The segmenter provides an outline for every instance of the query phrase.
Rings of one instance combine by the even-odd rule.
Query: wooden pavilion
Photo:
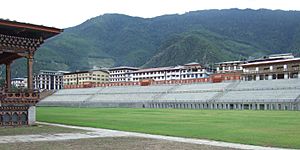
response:
[[[0,92],[0,126],[12,126],[31,125],[35,123],[35,105],[39,100],[39,92],[33,89],[33,64],[34,54],[37,49],[45,40],[58,34],[62,32],[63,30],[55,28],[18,22],[14,21],[4,20],[0,19],[0,65],[6,65],[6,76],[5,85]],[[24,91],[13,92],[11,89],[11,66],[12,62],[19,58],[26,58],[27,62],[28,90]]]

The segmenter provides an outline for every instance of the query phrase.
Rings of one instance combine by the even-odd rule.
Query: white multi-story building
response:
[[[195,62],[193,63],[189,63],[184,65],[183,67],[184,69],[182,71],[181,76],[182,74],[182,79],[188,79],[201,78],[205,78],[212,74],[212,69],[201,65],[199,63],[195,63]]]
[[[248,63],[242,65],[243,67],[242,79],[247,81],[258,80],[270,80],[285,79],[296,78],[300,78],[300,58],[294,58],[293,54],[287,53],[289,54],[276,54],[268,56],[258,59],[252,61],[248,61]]]
[[[38,74],[34,75],[33,84],[34,82],[34,88],[37,89],[43,89],[54,90],[58,90],[63,88],[63,73],[66,73],[66,71],[57,71],[41,70]]]
[[[15,87],[18,88],[27,88],[27,78],[14,78],[11,80],[11,84]]]
[[[171,78],[170,74],[176,71],[171,68],[172,67],[161,67],[157,68],[152,68],[142,69],[135,71],[134,71],[130,73],[131,79],[130,77],[129,81],[139,82],[138,81],[145,79],[152,79],[158,81],[166,80],[167,75],[167,71],[168,73],[169,78]]]
[[[182,66],[170,67],[149,68],[145,69],[141,69],[136,71],[130,72],[130,77],[129,81],[133,81],[136,82],[145,79],[150,79],[155,81],[174,80],[190,79],[203,78],[207,77],[211,74],[211,70],[208,68],[202,66],[198,63],[190,63]]]
[[[125,66],[119,66],[121,67],[117,67],[108,69],[109,71],[109,81],[112,82],[127,82],[131,80],[132,76],[131,77],[131,72],[138,70],[138,68]]]
[[[215,64],[217,65],[216,68],[216,73],[227,73],[240,72],[240,74],[243,70],[242,65],[246,63],[246,61],[228,61],[226,62],[222,62]]]

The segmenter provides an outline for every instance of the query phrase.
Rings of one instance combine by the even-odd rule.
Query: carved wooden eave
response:
[[[51,27],[47,27],[43,26],[24,23],[17,22],[13,21],[3,20],[0,19],[0,64],[4,64],[9,61],[12,61],[19,58],[24,57],[28,58],[29,57],[33,57],[34,54],[37,49],[44,41],[45,40],[58,34],[62,32],[64,30]]]
[[[17,59],[23,57],[30,57],[30,55],[34,55],[34,54],[37,49],[43,42],[43,40],[41,39],[36,39],[26,38],[11,36],[0,34],[0,64],[4,64],[6,62]]]

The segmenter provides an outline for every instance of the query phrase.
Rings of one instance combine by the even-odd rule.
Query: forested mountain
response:
[[[220,61],[246,59],[251,56],[256,57],[267,54],[292,52],[299,57],[300,53],[300,12],[296,11],[267,10],[263,9],[259,10],[255,10],[247,9],[243,10],[237,9],[228,9],[226,10],[207,10],[190,12],[180,15],[166,15],[153,18],[144,18],[134,17],[118,14],[107,14],[92,18],[77,26],[67,29],[60,35],[49,40],[37,51],[35,59],[35,72],[41,69],[62,70],[71,70],[69,71],[90,69],[94,67],[108,67],[126,65],[140,67],[147,67],[177,65],[195,61],[202,63],[214,63]],[[21,76],[25,75],[25,63],[19,63],[25,60],[20,60],[14,64],[13,72],[14,76]]]

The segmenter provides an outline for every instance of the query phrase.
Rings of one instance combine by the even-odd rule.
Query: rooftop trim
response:
[[[292,59],[285,59],[275,60],[263,61],[250,63],[244,64],[242,64],[243,67],[259,65],[267,64],[278,63],[288,62],[295,61],[300,61],[300,58],[294,58]]]
[[[133,70],[137,70],[140,68],[126,66],[121,66],[117,67],[107,69],[110,71],[113,70],[129,69]]]
[[[50,32],[58,33],[63,32],[63,29],[53,28],[55,27],[49,27],[41,25],[37,25],[28,23],[24,23],[15,21],[6,20],[0,19],[0,25],[10,26],[12,27],[21,28],[25,28],[30,29],[43,31]]]
[[[224,64],[228,64],[241,63],[246,63],[246,61],[227,61],[225,62],[220,62],[215,64],[217,65]]]

